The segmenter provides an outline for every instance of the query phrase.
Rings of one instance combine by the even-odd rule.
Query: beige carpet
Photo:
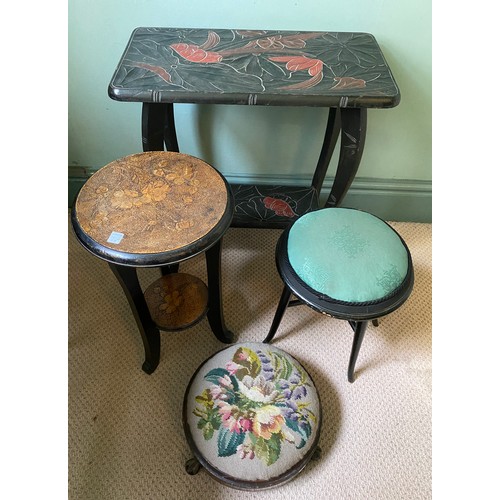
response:
[[[320,442],[322,453],[320,461],[312,462],[291,482],[274,489],[254,493],[233,490],[215,481],[203,470],[195,477],[184,472],[185,461],[192,456],[183,435],[181,413],[184,391],[193,372],[209,356],[224,347],[212,334],[206,319],[191,329],[177,333],[162,333],[161,363],[152,376],[141,371],[143,352],[141,339],[124,294],[106,263],[91,255],[78,244],[70,229],[69,234],[69,285],[68,420],[69,496],[70,500],[111,499],[268,499],[430,499],[432,478],[431,317],[431,224],[392,223],[408,244],[414,261],[415,285],[409,300],[396,312],[382,319],[379,328],[369,325],[357,364],[357,379],[353,385],[347,382],[347,367],[353,333],[346,322],[325,317],[304,306],[288,309],[273,343],[297,358],[311,374],[322,399],[324,420]],[[273,230],[230,229],[224,238],[223,257],[223,290],[226,322],[240,341],[261,341],[267,333],[282,287],[274,262],[274,247],[280,232]],[[206,279],[205,260],[200,256],[180,265],[182,270]],[[145,286],[159,276],[159,270],[142,268],[138,275]]]

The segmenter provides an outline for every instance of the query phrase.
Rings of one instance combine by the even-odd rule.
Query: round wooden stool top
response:
[[[161,151],[134,154],[116,160],[103,167],[90,177],[79,193],[73,208],[72,221],[76,234],[84,246],[97,256],[114,263],[135,266],[156,266],[180,261],[207,249],[219,239],[231,223],[234,202],[227,182],[217,170],[200,159],[185,154]]]

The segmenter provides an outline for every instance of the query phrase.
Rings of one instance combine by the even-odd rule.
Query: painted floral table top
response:
[[[396,106],[400,100],[399,89],[375,38],[369,33],[276,31],[212,29],[138,28],[133,33],[109,85],[109,96],[116,100],[139,102],[175,102],[268,105],[389,108]]]

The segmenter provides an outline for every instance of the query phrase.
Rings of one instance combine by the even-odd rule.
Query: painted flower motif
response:
[[[307,376],[300,366],[293,365],[287,357],[275,351],[252,350],[246,347],[239,347],[231,359],[223,367],[210,370],[204,377],[211,385],[194,399],[198,405],[192,412],[199,418],[197,426],[206,440],[211,439],[218,432],[217,444],[219,457],[227,457],[236,455],[242,459],[259,459],[269,466],[278,460],[284,443],[288,443],[299,449],[305,445],[312,433],[312,426],[317,423],[316,417],[310,406]]]

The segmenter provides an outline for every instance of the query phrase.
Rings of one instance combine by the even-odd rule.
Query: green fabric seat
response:
[[[203,466],[214,478],[231,487],[242,490],[265,489],[277,486],[295,477],[305,466],[317,450],[322,418],[319,396],[311,377],[298,361],[281,349],[259,342],[235,344],[222,350],[204,362],[194,374],[186,389],[183,410],[183,420],[185,435],[197,462]],[[193,464],[191,460],[186,465],[188,473]]]
[[[348,302],[367,302],[379,300],[390,294],[401,285],[408,271],[408,253],[397,233],[383,221],[368,213],[357,210],[338,208],[328,208],[306,214],[293,225],[288,236],[288,257],[291,265],[299,277],[313,289],[336,300]]]
[[[263,342],[268,344],[273,340],[287,306],[304,304],[323,314],[348,321],[355,333],[348,368],[348,381],[354,382],[354,368],[368,322],[378,325],[378,319],[396,310],[407,300],[413,288],[414,278],[411,254],[405,242],[391,226],[376,216],[360,210],[345,208],[324,208],[303,215],[281,234],[276,247],[276,262],[279,273],[285,285],[269,332]],[[291,301],[292,293],[297,299]]]

